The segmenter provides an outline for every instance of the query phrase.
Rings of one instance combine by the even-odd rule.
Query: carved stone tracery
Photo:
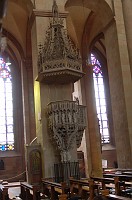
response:
[[[79,105],[74,101],[68,101],[64,100],[66,101],[61,101],[53,102],[48,105],[48,114],[49,124],[49,128],[51,132],[51,139],[56,143],[59,150],[63,153],[67,153],[72,149],[75,139],[78,148],[80,146],[83,134],[83,132],[86,126],[86,121],[85,117],[86,115],[85,110],[85,106]]]

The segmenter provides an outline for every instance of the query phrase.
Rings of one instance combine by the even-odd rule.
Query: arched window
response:
[[[5,63],[4,59],[0,57],[0,151],[14,150],[14,140],[13,121],[13,105],[12,88],[12,78],[10,66],[6,63]]]
[[[94,84],[95,96],[96,102],[97,116],[99,120],[100,132],[101,136],[102,144],[105,144],[110,142],[109,127],[108,119],[107,114],[106,97],[104,87],[104,79],[101,65],[98,59],[92,54],[91,55],[91,62],[93,66],[93,76]]]

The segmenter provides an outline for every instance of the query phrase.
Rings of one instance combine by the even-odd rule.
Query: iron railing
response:
[[[59,182],[58,183],[62,182],[66,181],[65,182],[69,183],[69,177],[73,177],[75,179],[80,179],[79,163],[77,162],[63,162],[55,164],[54,165],[54,172],[55,182]]]

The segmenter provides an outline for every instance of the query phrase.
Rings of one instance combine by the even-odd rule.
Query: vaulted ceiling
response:
[[[111,9],[105,0],[67,0],[65,6],[65,10],[68,11],[67,24],[68,33],[77,46],[83,51],[86,51],[86,55],[88,50],[92,43],[94,47],[96,47],[105,57],[105,41],[103,35],[101,34],[106,26],[112,19],[114,15]],[[27,42],[29,41],[29,37],[28,33],[30,32],[29,21],[31,15],[33,10],[33,5],[31,0],[9,0],[5,10],[6,0],[0,0],[0,9],[2,17],[4,16],[4,13],[7,9],[6,17],[4,17],[2,23],[3,31],[3,35],[8,38],[8,46],[7,51],[13,59],[17,59],[18,61],[23,58],[29,53],[27,50]],[[61,10],[60,2],[58,0],[58,6]],[[45,6],[47,2],[50,0],[45,0]],[[5,4],[2,4],[3,1]],[[87,48],[83,47],[87,46]]]

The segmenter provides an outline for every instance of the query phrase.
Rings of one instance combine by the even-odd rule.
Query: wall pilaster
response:
[[[131,71],[131,77],[132,75],[132,11],[131,13],[132,7],[132,1],[130,0],[122,0],[123,15],[124,17],[125,26],[126,34],[128,49],[128,51],[130,63],[131,69],[130,67]]]
[[[105,35],[106,48],[107,56],[108,68],[110,87],[111,98],[113,118],[115,136],[116,144],[117,155],[118,165],[119,168],[131,168],[132,166],[132,159],[131,161],[132,153],[132,109],[131,111],[132,103],[131,78],[130,65],[129,61],[127,45],[125,28],[124,23],[122,11],[122,7],[121,0],[116,0],[115,2],[114,0],[115,20],[107,29],[104,33]]]
[[[25,143],[29,144],[34,138],[36,135],[35,127],[34,114],[34,109],[33,92],[33,75],[32,64],[32,60],[31,58],[27,58],[21,63],[22,67],[21,66],[22,72],[21,70],[22,78],[22,82],[23,100],[23,109],[24,123],[24,127]]]
[[[90,66],[85,66],[84,68],[85,76],[82,80],[81,78],[82,97],[83,103],[86,104],[87,108],[87,126],[85,134],[86,141],[87,157],[87,167],[89,176],[101,177],[102,175],[102,167],[101,148],[101,140],[99,130],[99,126],[97,116],[95,98],[94,89],[93,76],[92,78],[93,72],[92,67]]]

